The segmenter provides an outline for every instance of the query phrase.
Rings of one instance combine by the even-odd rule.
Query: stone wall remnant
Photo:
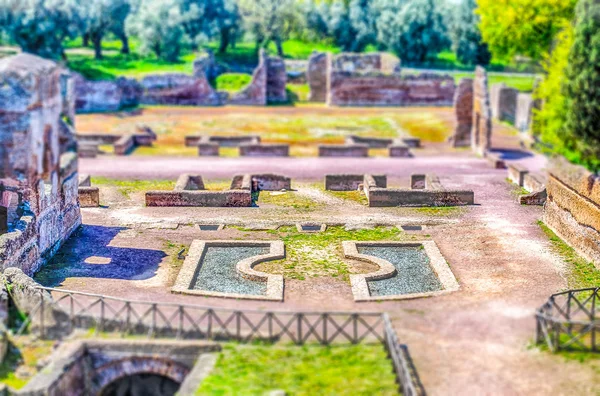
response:
[[[491,148],[492,128],[492,118],[487,73],[483,67],[477,66],[475,73],[475,77],[473,85],[473,127],[471,135],[471,146],[473,151],[478,154],[483,156]]]
[[[55,63],[29,54],[20,54],[0,60],[0,193],[4,198],[6,191],[18,197],[17,218],[9,228],[7,233],[0,235],[0,263],[2,268],[15,267],[22,269],[25,274],[33,275],[46,260],[51,257],[81,223],[81,218],[78,200],[78,177],[77,152],[65,151],[70,145],[60,144],[65,134],[72,130],[62,124],[74,125],[73,110],[75,98],[73,84],[64,84],[69,78],[64,69]]]
[[[527,133],[530,131],[533,118],[533,113],[537,106],[536,100],[533,98],[533,94],[520,92],[517,97],[516,113],[515,118],[515,126],[519,131],[523,133]]]
[[[365,144],[347,144],[345,145],[319,145],[319,157],[369,157],[369,145]]]
[[[331,106],[452,106],[456,86],[452,76],[426,73],[415,76],[411,75],[405,76],[398,74],[368,73],[353,73],[335,70],[331,70],[329,74],[327,104]]]
[[[500,121],[505,121],[513,123],[515,122],[517,103],[517,99],[519,92],[517,89],[508,87],[503,83],[492,85],[490,91],[490,100],[492,116]]]
[[[259,56],[259,63],[253,73],[251,82],[244,88],[240,91],[232,95],[229,100],[229,104],[239,105],[262,106],[267,105],[267,89],[268,73],[267,56],[263,48],[261,50]]]
[[[289,157],[289,144],[258,144],[246,144],[240,145],[239,149],[239,153],[241,157]]]
[[[327,53],[319,52],[313,52],[308,61],[307,72],[307,78],[310,90],[308,101],[313,102],[326,102],[327,96],[327,90],[328,70],[330,62],[329,58],[331,55]]]
[[[579,166],[570,163],[562,157],[552,159],[548,168],[547,197],[544,213],[544,223],[585,258],[595,264],[596,268],[600,269],[600,177]]]
[[[284,103],[288,102],[288,97],[286,88],[287,82],[286,66],[284,60],[279,57],[269,56],[266,61],[267,67],[267,103]]]
[[[141,104],[158,105],[176,105],[199,106],[217,106],[222,104],[220,96],[214,90],[205,77],[192,76],[184,74],[173,74],[168,74],[152,75],[144,77],[141,82],[144,92],[140,102]]]
[[[468,78],[460,79],[454,98],[454,107],[457,123],[452,140],[454,147],[468,147],[471,143],[471,133],[473,126],[473,107],[474,83],[473,79]]]

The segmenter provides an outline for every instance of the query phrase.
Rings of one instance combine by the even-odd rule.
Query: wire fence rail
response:
[[[546,343],[549,349],[554,352],[561,350],[572,350],[600,352],[599,344],[600,330],[600,287],[572,290],[552,295],[544,305],[537,310],[536,315],[537,328],[536,333],[537,344]]]
[[[269,342],[286,341],[299,345],[316,342],[325,345],[348,343],[383,343],[392,362],[397,380],[404,395],[425,395],[424,390],[406,346],[400,343],[388,315],[384,313],[362,312],[304,312],[241,310],[186,304],[133,301],[114,297],[50,288],[38,287],[39,301],[33,308],[19,330],[19,334],[29,332],[42,338],[59,338],[78,329],[92,330],[96,333],[108,332],[123,335],[140,335],[148,337],[248,342],[260,340]]]

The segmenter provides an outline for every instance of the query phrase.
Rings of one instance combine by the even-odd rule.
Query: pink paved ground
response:
[[[552,252],[550,243],[537,224],[542,215],[542,208],[517,205],[510,185],[506,181],[506,171],[491,169],[485,160],[477,158],[466,151],[453,151],[444,146],[439,154],[416,151],[417,157],[410,159],[371,158],[367,159],[335,159],[303,158],[275,159],[131,157],[107,157],[80,160],[81,173],[114,178],[173,179],[185,172],[202,174],[206,180],[228,178],[237,173],[269,171],[297,179],[316,181],[328,173],[386,173],[393,184],[407,179],[411,173],[438,173],[446,187],[457,187],[475,190],[476,205],[455,216],[435,216],[398,208],[367,208],[357,205],[332,203],[319,210],[307,214],[289,209],[251,208],[229,209],[209,208],[145,208],[141,201],[124,204],[116,203],[107,209],[84,209],[85,226],[107,231],[107,236],[96,241],[82,240],[80,251],[70,253],[76,257],[105,252],[128,264],[146,256],[155,261],[149,271],[138,280],[89,278],[67,278],[61,287],[140,300],[191,302],[222,307],[298,310],[372,310],[389,312],[402,342],[407,343],[427,392],[432,395],[493,395],[600,394],[600,364],[596,361],[581,363],[531,347],[535,331],[534,311],[551,294],[567,287],[564,275],[566,264]],[[192,240],[240,236],[233,231],[224,231],[220,234],[203,233],[188,224],[216,221],[230,224],[273,223],[283,220],[290,222],[307,219],[335,223],[398,225],[408,223],[437,224],[422,232],[431,235],[450,265],[461,286],[460,291],[445,296],[409,301],[377,303],[354,303],[349,285],[339,280],[319,278],[304,281],[286,280],[284,303],[251,302],[172,295],[167,287],[175,274],[169,273],[169,257],[165,257],[158,241],[165,238],[188,247]],[[545,159],[539,156],[525,156],[518,161],[533,170],[543,170]],[[501,135],[496,138],[496,147],[519,148],[513,136]],[[177,230],[167,229],[179,223]]]

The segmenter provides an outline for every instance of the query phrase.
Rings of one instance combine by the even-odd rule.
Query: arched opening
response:
[[[179,389],[180,385],[172,379],[164,376],[148,373],[140,373],[121,377],[108,384],[99,394],[101,396],[174,396]]]

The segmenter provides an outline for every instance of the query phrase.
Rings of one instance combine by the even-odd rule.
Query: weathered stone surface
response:
[[[500,121],[515,122],[517,103],[518,90],[513,88],[508,87],[503,83],[492,85],[490,92],[490,99],[492,116]]]
[[[452,106],[455,90],[454,77],[435,74],[423,74],[416,76],[402,76],[398,74],[381,74],[373,73],[367,74],[344,72],[332,70],[329,76],[329,89],[327,103],[332,106]]]
[[[150,191],[146,193],[146,206],[151,207],[250,207],[252,204],[251,192],[246,190],[229,190],[227,191]]]
[[[201,175],[183,174],[179,177],[173,191],[192,191],[205,190],[205,186],[203,182],[203,179]]]
[[[326,102],[328,89],[327,85],[328,77],[329,59],[330,55],[326,53],[313,52],[308,61],[307,76],[307,80],[310,88],[309,101],[314,102]]]
[[[519,93],[517,97],[516,113],[515,120],[515,127],[521,132],[525,133],[529,131],[531,127],[531,123],[533,118],[533,111],[536,106],[536,102],[534,99],[532,94],[528,93]]]
[[[556,158],[551,161],[549,168],[549,176],[547,184],[547,201],[545,206],[544,221],[552,230],[588,260],[593,261],[596,267],[600,269],[600,178],[582,167],[570,164],[563,158]]]
[[[111,112],[118,111],[121,107],[123,96],[123,92],[116,81],[110,81],[106,80],[100,81],[89,81],[79,74],[73,72],[75,81],[76,103],[76,109],[79,113],[102,112]]]
[[[285,144],[244,144],[240,145],[240,149],[239,154],[243,157],[285,157],[289,156],[289,145]]]
[[[397,189],[390,189],[372,188],[368,190],[369,207],[428,207],[451,206],[462,206],[474,204],[474,195],[473,191],[449,190],[419,190]]]
[[[268,73],[267,56],[263,48],[261,51],[259,57],[259,63],[253,74],[252,79],[248,86],[236,93],[230,98],[229,103],[237,105],[246,105],[263,106],[267,104],[267,89]]]
[[[473,79],[468,79],[461,79],[458,85],[454,99],[454,106],[457,124],[455,130],[454,135],[452,140],[454,147],[468,147],[471,143],[471,133],[473,126],[473,107],[474,83]]]
[[[351,145],[319,145],[319,157],[368,157],[369,153],[369,146],[365,144],[355,144]]]
[[[325,190],[332,191],[355,191],[365,184],[369,184],[368,181],[372,181],[374,187],[385,188],[387,187],[387,177],[384,175],[373,175],[351,174],[340,174],[338,175],[326,175],[325,180]]]
[[[210,106],[216,106],[222,104],[218,95],[210,85],[206,78],[181,74],[163,74],[161,75],[153,75],[144,77],[141,82],[144,92],[141,100],[141,104],[164,105]]]
[[[471,135],[471,146],[473,151],[482,156],[491,149],[492,126],[492,115],[490,105],[490,99],[489,94],[487,72],[483,67],[477,66],[475,73],[475,77],[473,87],[473,127]]]
[[[267,83],[266,81],[267,99],[268,103],[284,103],[288,101],[287,90],[286,91],[287,80],[286,65],[282,58],[270,56],[266,58],[267,70]]]
[[[412,157],[412,154],[408,145],[399,143],[396,143],[389,147],[389,156],[393,158],[408,158]]]
[[[52,255],[81,223],[77,193],[77,153],[62,151],[71,146],[60,143],[66,132],[60,125],[64,121],[72,124],[73,98],[63,96],[72,94],[73,89],[66,89],[70,84],[65,83],[66,75],[64,70],[55,63],[27,54],[22,54],[0,60],[0,191],[7,191],[18,196],[16,212],[18,218],[8,233],[0,235],[0,263],[2,268],[15,267],[23,269],[26,274],[33,274],[48,256]]]
[[[98,187],[79,187],[78,191],[80,206],[81,208],[85,208],[100,207],[100,192]]]
[[[116,80],[117,87],[121,90],[121,97],[120,108],[135,107],[139,105],[141,98],[143,94],[143,87],[137,80],[121,77]]]

